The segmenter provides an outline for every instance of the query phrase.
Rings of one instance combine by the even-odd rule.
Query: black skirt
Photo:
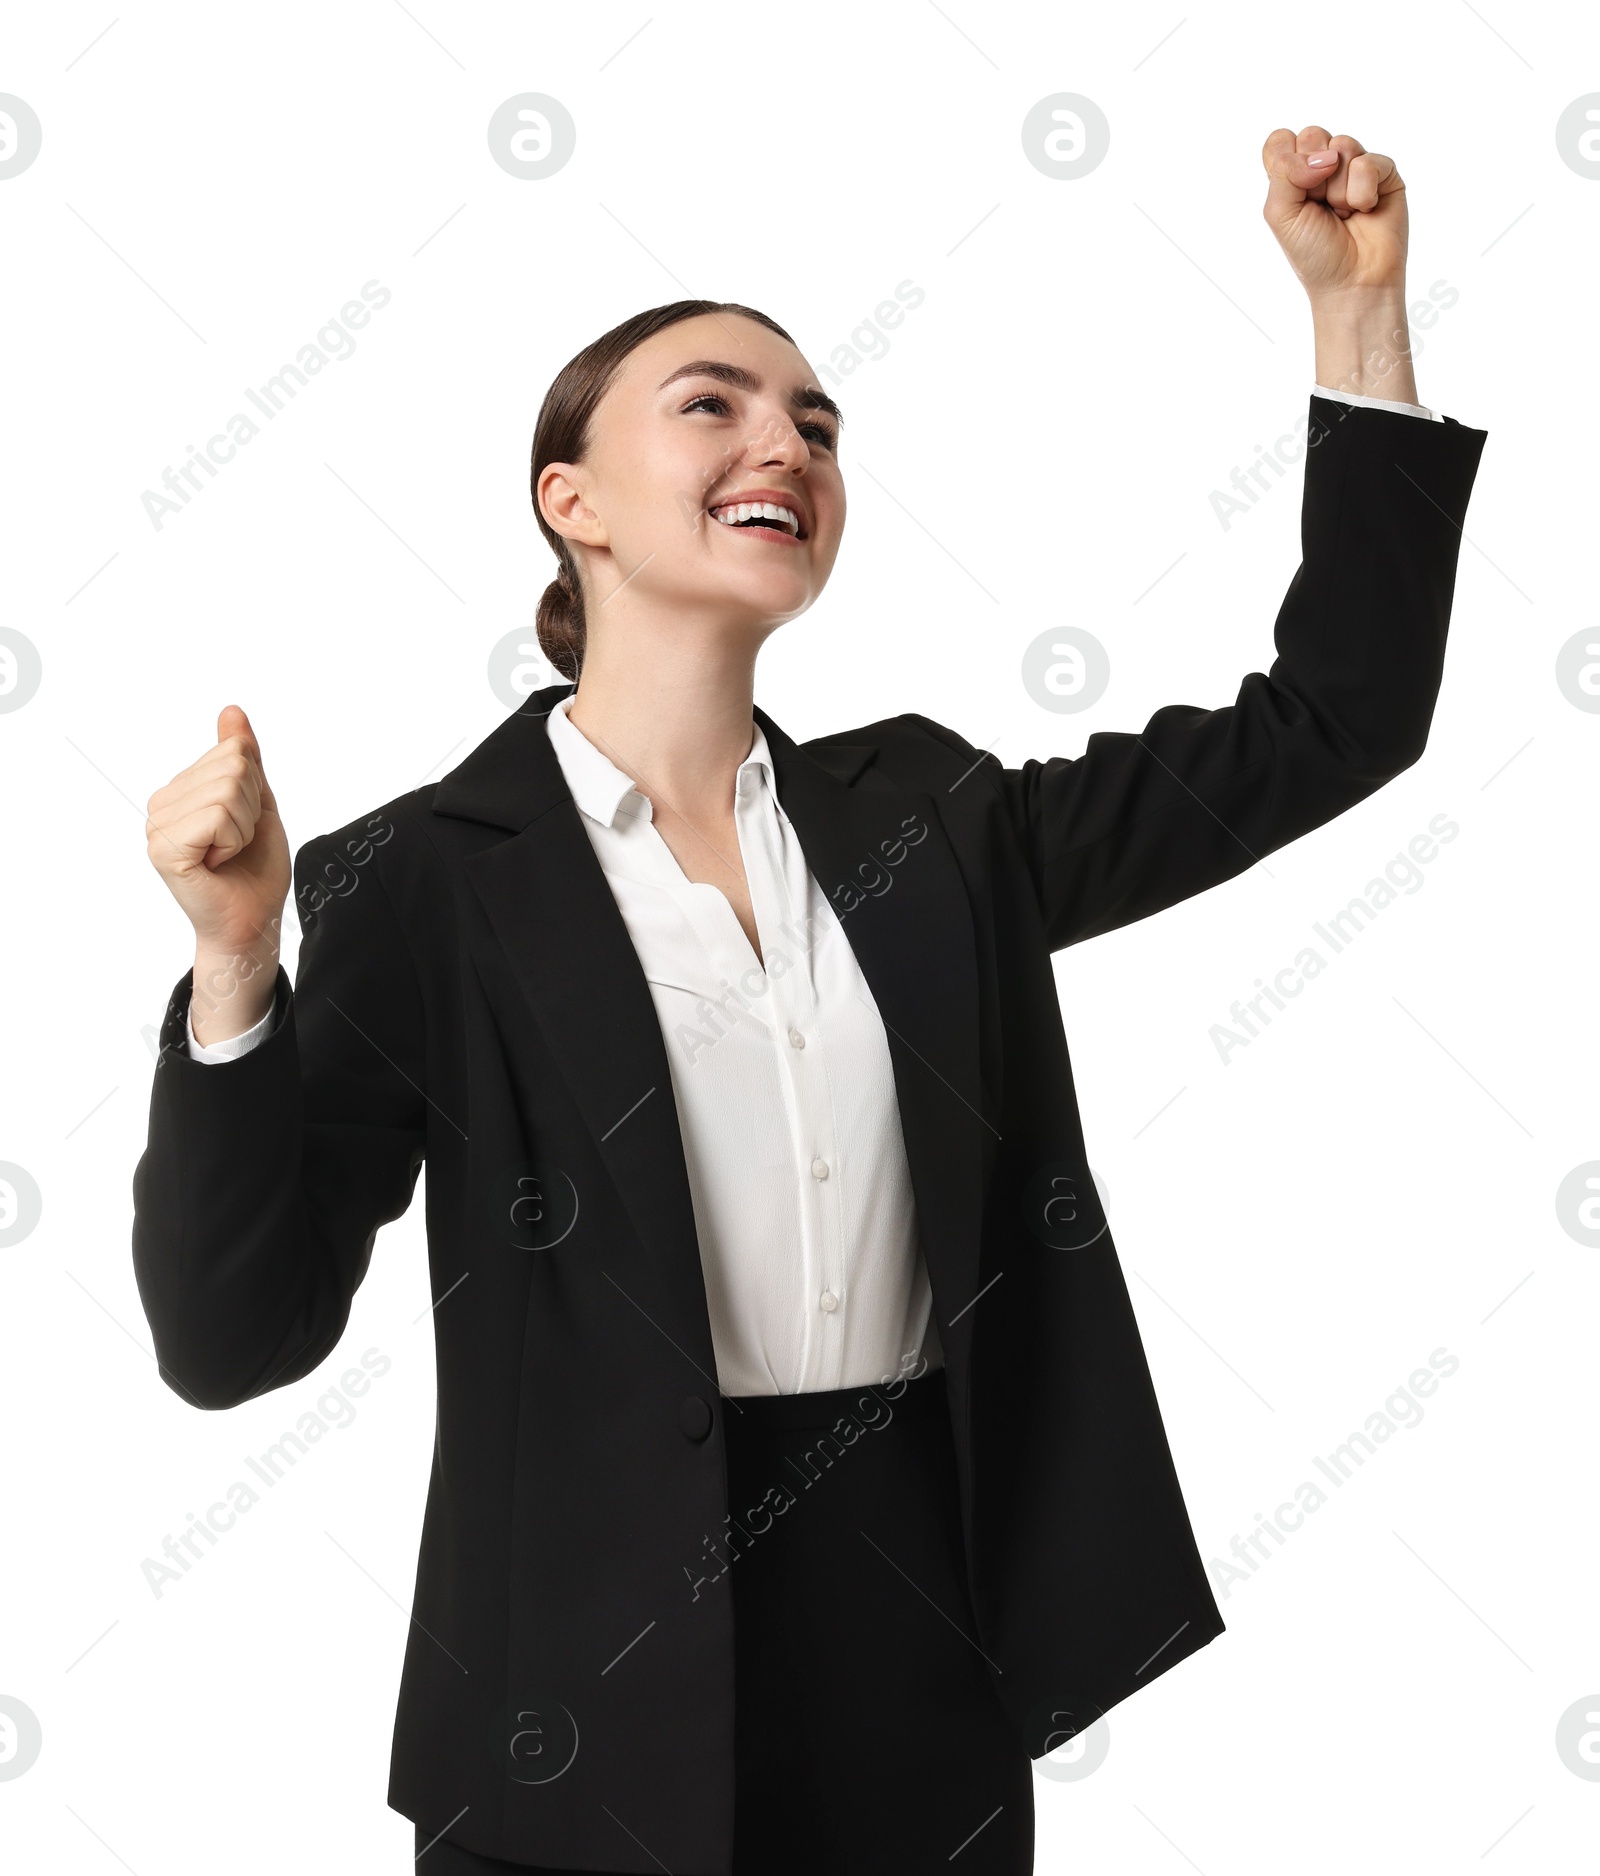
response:
[[[906,1383],[897,1399],[882,1387],[738,1398],[725,1413],[732,1532],[722,1549],[735,1609],[735,1876],[878,1876],[905,1869],[948,1869],[956,1876],[1027,1876],[1033,1869],[1034,1812],[1031,1761],[997,1699],[968,1598],[944,1371],[939,1368]],[[418,1827],[418,1876],[578,1876],[571,1872],[484,1858]]]

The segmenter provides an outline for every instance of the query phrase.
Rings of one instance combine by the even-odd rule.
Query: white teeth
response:
[[[711,510],[713,517],[724,525],[735,526],[752,516],[786,525],[792,534],[799,535],[799,519],[794,510],[768,502],[757,503],[735,503]]]

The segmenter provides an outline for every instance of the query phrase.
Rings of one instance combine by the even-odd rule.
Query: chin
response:
[[[764,580],[752,580],[739,586],[737,596],[753,617],[767,618],[792,616],[812,603],[815,596],[808,581],[791,578],[776,577]]]

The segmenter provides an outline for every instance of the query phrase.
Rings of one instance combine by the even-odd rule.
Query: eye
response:
[[[837,447],[837,434],[830,424],[809,420],[796,427],[801,435],[813,434],[823,447],[833,450]],[[731,413],[731,408],[726,399],[719,394],[710,393],[697,396],[683,407],[684,415],[701,405],[716,405],[725,413]]]

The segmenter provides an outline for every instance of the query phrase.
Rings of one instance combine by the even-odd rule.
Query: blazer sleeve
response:
[[[295,856],[295,903],[303,934],[293,989],[280,963],[275,984],[276,1023],[258,1047],[226,1064],[197,1062],[187,1054],[186,1025],[193,969],[178,981],[164,1019],[152,1091],[147,1146],[134,1172],[133,1263],[162,1378],[187,1401],[206,1410],[230,1407],[307,1376],[343,1334],[355,1291],[366,1274],[377,1230],[407,1210],[424,1156],[426,1100],[424,1013],[409,948],[377,868],[379,833],[368,823],[309,841]]]
[[[1301,514],[1302,558],[1276,618],[1271,669],[1245,675],[1232,705],[1209,710],[1174,703],[1155,712],[1140,733],[1094,733],[1081,756],[1032,759],[1010,768],[970,748],[975,763],[999,789],[1036,887],[1052,951],[1132,923],[1234,876],[1367,796],[1419,759],[1426,741],[1440,684],[1464,516],[1487,433],[1453,421],[1421,422],[1405,414],[1350,406],[1312,395]]]

